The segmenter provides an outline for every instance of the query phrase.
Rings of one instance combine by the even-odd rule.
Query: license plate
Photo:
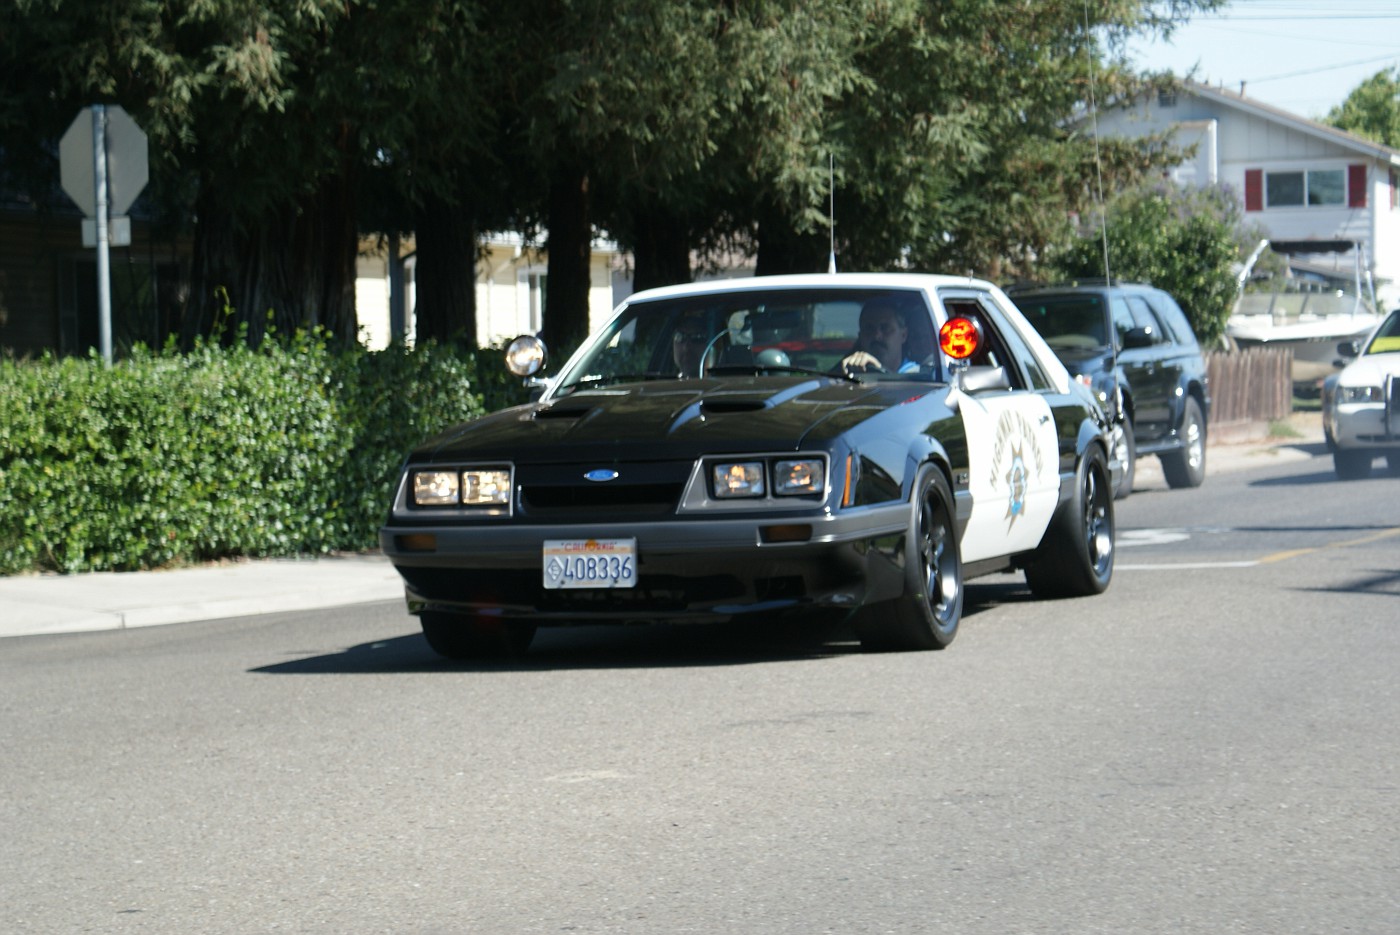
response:
[[[582,588],[628,588],[636,586],[636,539],[546,540],[543,546],[543,586],[547,589]]]

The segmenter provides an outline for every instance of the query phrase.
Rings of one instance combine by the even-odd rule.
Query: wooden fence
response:
[[[1293,391],[1291,374],[1292,352],[1287,349],[1258,347],[1230,352],[1212,352],[1205,354],[1212,400],[1209,420],[1213,425],[1277,420],[1286,418],[1292,413]]]

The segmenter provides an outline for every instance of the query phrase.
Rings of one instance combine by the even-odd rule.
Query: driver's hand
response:
[[[841,361],[842,370],[851,371],[861,370],[868,371],[872,370],[882,372],[886,369],[877,357],[865,351],[856,350]]]

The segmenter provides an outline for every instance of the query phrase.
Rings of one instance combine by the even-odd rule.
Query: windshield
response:
[[[556,392],[567,393],[583,387],[648,380],[682,380],[735,374],[843,374],[842,362],[865,342],[893,365],[875,372],[875,378],[935,380],[939,367],[929,306],[922,293],[914,290],[845,288],[730,291],[649,300],[630,304],[586,344],[584,354],[561,375]],[[885,322],[892,313],[899,324],[872,335],[872,321],[880,314]],[[862,312],[866,314],[866,334],[862,333]]]
[[[1365,354],[1390,353],[1400,351],[1400,310],[1396,310],[1385,320],[1375,333],[1366,349]]]
[[[1015,303],[1052,349],[1096,349],[1110,345],[1103,297],[1096,294],[1037,297],[1033,296],[1016,296]]]

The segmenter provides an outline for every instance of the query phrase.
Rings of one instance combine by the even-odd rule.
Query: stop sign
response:
[[[107,165],[109,215],[124,215],[148,182],[148,145],[146,135],[120,106],[109,105],[105,107],[106,117],[105,146]],[[96,216],[96,203],[92,108],[83,108],[59,142],[62,188],[89,218]]]

